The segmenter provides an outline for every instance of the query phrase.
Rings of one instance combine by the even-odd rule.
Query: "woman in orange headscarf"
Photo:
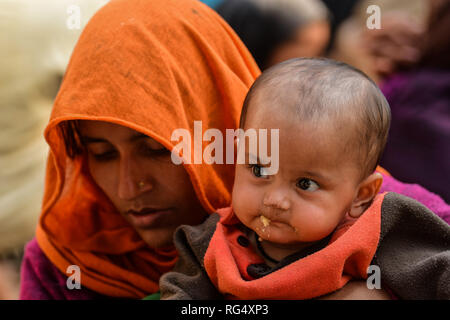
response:
[[[236,128],[243,100],[248,89],[260,72],[248,51],[228,25],[208,7],[200,2],[171,0],[161,1],[120,0],[110,2],[95,14],[84,30],[75,48],[55,103],[45,135],[51,149],[48,163],[43,208],[35,239],[27,246],[22,271],[21,298],[30,299],[46,298],[51,299],[91,298],[99,296],[141,298],[158,290],[158,278],[173,267],[177,255],[172,245],[173,230],[181,224],[197,224],[216,209],[228,205],[233,181],[233,166],[197,164],[178,166],[172,162],[170,151],[177,142],[171,141],[172,132],[180,127],[193,133],[194,120],[202,122],[203,128],[216,128],[225,133],[225,128]],[[81,274],[81,290],[70,290],[65,286],[72,269]]]

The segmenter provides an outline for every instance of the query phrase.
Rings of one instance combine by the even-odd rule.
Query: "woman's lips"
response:
[[[130,210],[127,212],[130,219],[132,225],[138,228],[146,228],[150,227],[156,223],[160,219],[165,215],[169,213],[173,209],[169,208],[155,209],[147,208],[138,211]]]

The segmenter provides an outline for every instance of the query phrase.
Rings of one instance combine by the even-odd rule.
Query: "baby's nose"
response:
[[[264,206],[279,210],[286,211],[290,209],[290,202],[288,198],[284,196],[280,195],[275,195],[271,194],[266,196],[263,201]]]

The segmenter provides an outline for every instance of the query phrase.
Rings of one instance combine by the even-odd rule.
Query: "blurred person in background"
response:
[[[333,46],[337,30],[339,29],[340,25],[350,17],[355,7],[361,0],[321,0],[327,7],[330,14],[330,40],[327,47],[327,54]]]
[[[450,43],[448,34],[450,30],[450,1],[444,0],[431,0],[429,13],[425,33],[418,43],[420,51],[418,62],[410,66],[409,70],[396,72],[388,77],[381,85],[383,91],[392,109],[392,126],[386,149],[381,164],[395,176],[406,182],[415,182],[438,194],[446,201],[450,203]]]
[[[77,5],[80,9],[80,26],[84,25],[91,15],[105,1],[71,0],[59,1],[43,0],[39,1],[22,0],[18,1],[1,1],[0,6],[0,49],[1,54],[0,65],[0,239],[0,299],[15,299],[19,297],[19,269],[25,243],[33,238],[39,214],[43,194],[45,167],[48,148],[43,136],[43,131],[47,123],[52,105],[73,47],[80,33],[80,28],[69,28],[67,21],[71,16],[70,6]]]
[[[418,61],[419,57],[418,41],[422,37],[427,9],[427,0],[362,0],[356,4],[351,15],[341,23],[336,31],[335,40],[328,54],[330,58],[348,63],[362,70],[378,84],[389,74],[409,67]],[[380,10],[380,29],[369,29],[368,22],[375,13],[367,10],[371,5],[376,5]]]
[[[225,0],[215,9],[225,19],[240,37],[252,54],[261,70],[288,59],[298,57],[312,57],[324,55],[330,36],[329,14],[325,5],[320,0]]]
[[[212,9],[216,9],[222,2],[224,0],[199,0],[202,2],[206,4],[212,8]]]
[[[448,34],[450,30],[450,2],[445,0],[389,0],[367,1],[359,1],[355,7],[352,16],[343,22],[337,31],[336,40],[329,56],[334,59],[348,63],[362,70],[380,85],[391,106],[392,112],[392,123],[390,135],[381,165],[402,181],[419,184],[438,194],[446,201],[450,202],[450,90],[449,67],[450,56]],[[367,8],[375,3],[380,9],[380,29],[369,29],[366,22],[371,14],[367,12]]]

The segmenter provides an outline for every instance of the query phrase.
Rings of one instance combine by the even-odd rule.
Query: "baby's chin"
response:
[[[318,234],[303,234],[295,228],[287,224],[281,223],[276,223],[271,222],[270,224],[264,227],[258,226],[254,228],[251,228],[256,234],[258,241],[267,241],[281,246],[292,247],[297,247],[302,248],[324,239],[328,235]]]
[[[281,252],[285,252],[285,256],[299,252],[315,244],[318,241],[304,241],[300,239],[293,238],[289,238],[284,234],[278,234],[267,237],[266,238],[264,233],[255,241],[263,241],[268,244],[273,248],[280,250],[284,250]]]
[[[294,231],[294,229],[289,227],[288,225],[284,225],[280,223],[271,223],[264,227],[256,227],[252,229],[256,234],[258,239],[261,241],[263,240],[282,245],[293,245],[298,243],[302,241],[298,233]]]

